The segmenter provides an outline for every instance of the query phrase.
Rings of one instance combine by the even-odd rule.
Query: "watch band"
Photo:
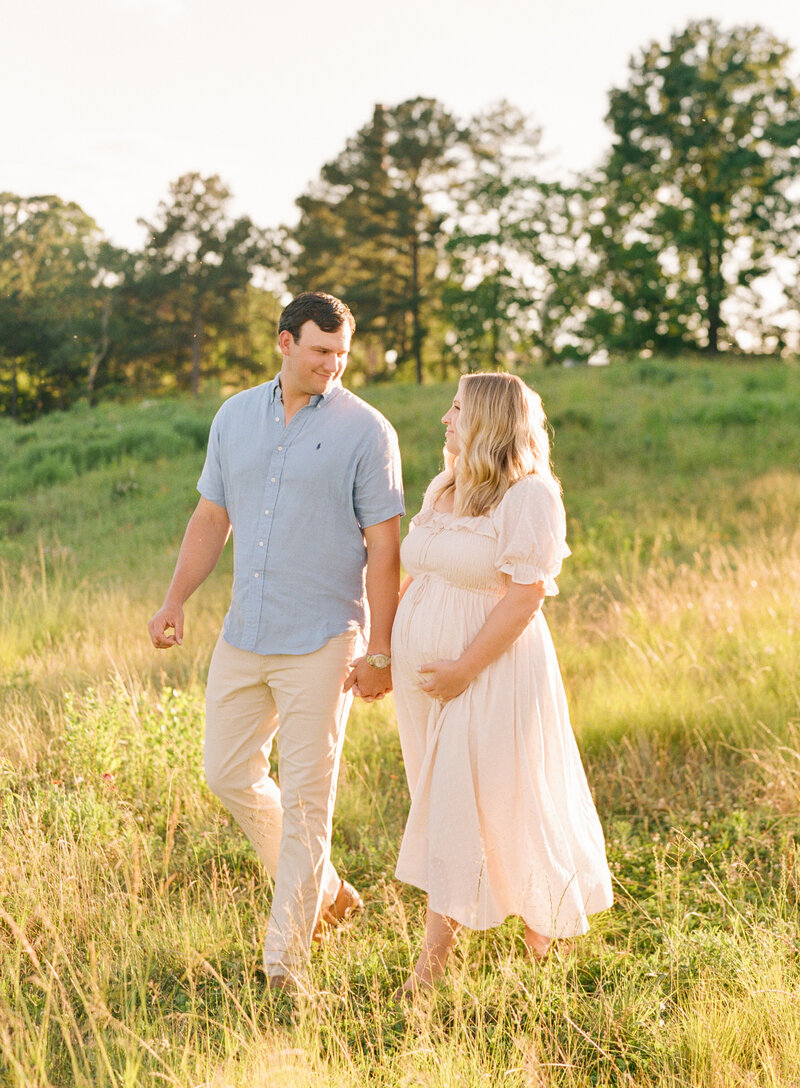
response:
[[[378,669],[383,669],[389,666],[391,662],[391,658],[390,655],[384,654],[372,654],[366,653],[365,658],[366,662],[371,666]]]

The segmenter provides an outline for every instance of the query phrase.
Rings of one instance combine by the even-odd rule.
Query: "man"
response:
[[[396,432],[379,413],[340,385],[356,323],[345,303],[329,295],[310,291],[296,297],[281,314],[278,341],[282,356],[281,372],[274,380],[236,395],[223,404],[212,423],[205,464],[197,486],[201,497],[188,525],[165,602],[148,624],[154,646],[162,650],[183,642],[184,603],[215,567],[229,533],[233,532],[234,564],[232,600],[210,666],[207,684],[205,762],[207,782],[242,827],[274,881],[273,902],[264,945],[264,968],[273,990],[302,988],[312,935],[323,919],[333,923],[362,906],[359,894],[338,876],[330,861],[331,824],[341,747],[354,690],[370,701],[391,690],[390,636],[399,587],[399,521],[404,508]],[[269,774],[269,752],[277,736],[280,788]],[[369,640],[364,655],[365,597],[369,613]]]

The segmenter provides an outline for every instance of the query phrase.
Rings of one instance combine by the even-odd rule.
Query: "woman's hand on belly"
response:
[[[474,678],[459,661],[445,660],[440,660],[419,666],[418,671],[421,675],[420,688],[432,698],[442,702],[446,702],[458,696],[467,688]]]

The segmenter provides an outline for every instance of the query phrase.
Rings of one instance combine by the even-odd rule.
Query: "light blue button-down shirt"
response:
[[[366,550],[362,529],[404,513],[399,450],[395,431],[381,414],[338,384],[326,395],[315,395],[286,425],[278,378],[235,395],[223,404],[212,422],[205,464],[197,486],[202,496],[227,509],[233,530],[234,570],[232,601],[223,626],[224,640],[241,649],[261,653],[303,654],[319,649],[332,637],[365,624],[365,581]]]

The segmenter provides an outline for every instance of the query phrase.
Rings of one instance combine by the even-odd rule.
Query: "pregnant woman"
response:
[[[458,927],[489,929],[516,915],[524,920],[526,945],[533,958],[545,956],[551,939],[580,935],[588,929],[587,916],[611,906],[612,894],[603,836],[573,734],[554,647],[540,606],[545,596],[557,593],[555,579],[568,552],[561,488],[552,473],[545,418],[539,397],[514,375],[485,373],[465,376],[445,417],[445,470],[431,482],[401,551],[407,578],[392,636],[393,675],[399,731],[412,802],[397,865],[398,879],[425,890],[428,900],[425,940],[419,958],[399,995],[429,988],[442,974]]]

